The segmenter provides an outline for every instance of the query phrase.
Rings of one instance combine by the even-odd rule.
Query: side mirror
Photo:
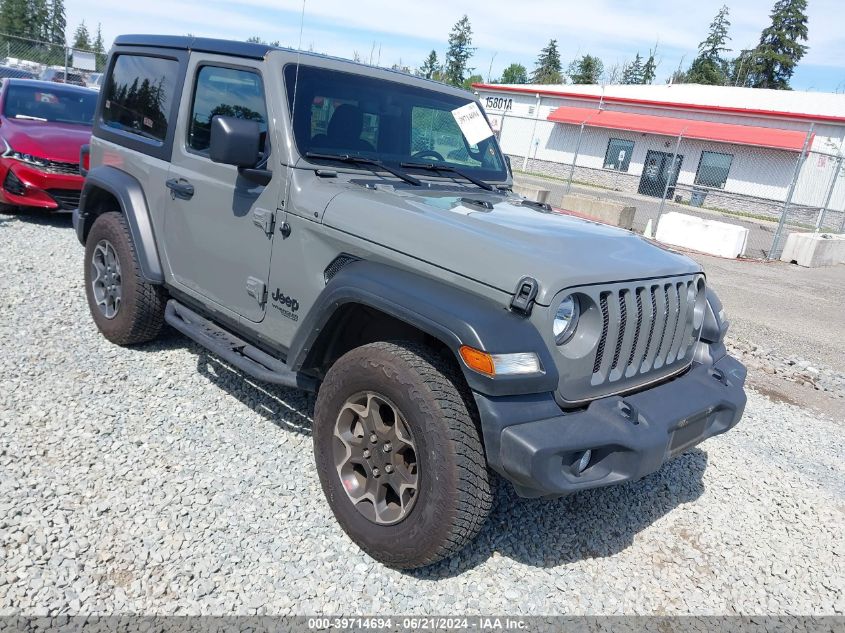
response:
[[[504,154],[504,158],[506,163],[507,171],[510,176],[513,176],[513,173],[510,155]]]
[[[257,164],[261,157],[260,143],[261,133],[259,122],[226,116],[213,116],[211,124],[209,154],[212,161],[244,168],[252,168]]]

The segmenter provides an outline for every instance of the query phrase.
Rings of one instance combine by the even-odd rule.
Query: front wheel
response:
[[[456,553],[476,536],[486,520],[492,504],[491,484],[480,438],[471,410],[450,363],[429,349],[415,344],[380,342],[359,347],[342,356],[329,371],[319,393],[315,409],[313,437],[318,472],[326,498],[342,528],[367,554],[387,565],[400,569],[427,566]]]

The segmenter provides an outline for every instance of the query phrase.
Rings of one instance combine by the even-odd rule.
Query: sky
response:
[[[451,27],[465,14],[471,19],[476,50],[470,63],[485,80],[498,77],[506,66],[516,61],[531,71],[540,50],[553,38],[557,40],[565,68],[569,61],[586,53],[602,57],[606,67],[629,62],[638,51],[645,56],[657,43],[659,64],[656,81],[663,82],[681,64],[688,66],[723,0],[593,0],[576,2],[571,0],[466,0],[457,3],[452,0],[305,0],[305,16],[302,25],[302,48],[351,59],[356,52],[363,61],[385,66],[396,64],[417,68],[432,49],[442,61]],[[104,11],[102,0],[65,0],[70,33],[83,19],[92,32],[100,22],[107,43],[121,33],[189,34],[242,40],[254,35],[295,48],[299,45],[303,0],[146,0],[136,3],[110,3]],[[794,89],[845,93],[845,36],[842,27],[842,0],[809,0],[809,51],[798,67],[791,83]],[[774,0],[734,0],[731,9],[730,46],[737,51],[754,46],[767,23]]]

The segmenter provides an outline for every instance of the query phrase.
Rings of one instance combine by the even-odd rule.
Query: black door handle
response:
[[[194,186],[184,179],[170,179],[166,181],[166,185],[171,191],[171,198],[178,198],[186,200],[190,199],[194,194]]]

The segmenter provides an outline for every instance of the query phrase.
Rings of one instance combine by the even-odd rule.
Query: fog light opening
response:
[[[573,466],[573,472],[576,476],[580,476],[589,465],[592,457],[592,449],[587,449],[589,450],[584,451],[580,458]]]
[[[24,196],[27,192],[25,184],[9,169],[3,184],[3,188],[10,193],[17,196]]]

